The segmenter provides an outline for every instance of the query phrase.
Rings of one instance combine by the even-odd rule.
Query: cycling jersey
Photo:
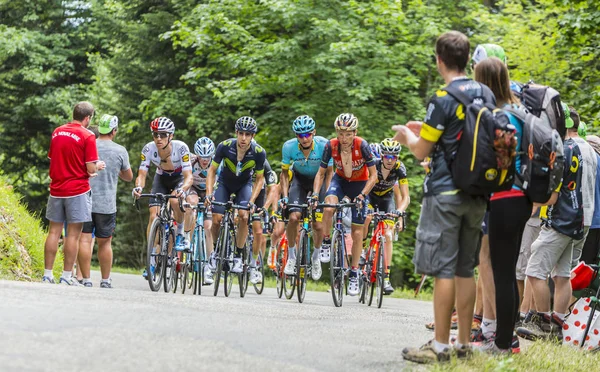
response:
[[[282,168],[284,171],[289,169],[293,166],[294,171],[303,176],[314,179],[319,169],[324,150],[328,140],[320,136],[315,136],[313,139],[312,149],[308,156],[305,156],[299,142],[296,138],[291,139],[284,143],[282,147]],[[333,161],[332,159],[328,162],[328,166],[333,166]]]
[[[273,185],[277,183],[277,175],[272,169],[268,160],[265,160],[264,165],[264,181],[262,188],[264,190],[266,186],[270,186]],[[252,182],[254,182],[256,178],[256,174],[254,171],[252,177]]]
[[[206,190],[206,185],[208,170],[210,166],[206,169],[202,169],[200,164],[200,160],[198,156],[194,154],[191,154],[191,159],[193,178],[193,187],[194,187],[200,190]]]
[[[352,146],[352,173],[350,178],[346,177],[344,173],[339,141],[337,138],[329,140],[325,147],[320,166],[323,168],[327,168],[331,159],[334,161],[337,175],[348,181],[365,181],[369,179],[368,168],[369,167],[374,165],[374,160],[372,152],[367,141],[357,136],[354,139]]]
[[[375,162],[375,166],[377,170],[378,181],[372,189],[371,193],[377,196],[382,196],[387,194],[392,191],[393,187],[397,182],[400,184],[408,184],[408,181],[405,166],[399,161],[397,161],[391,170],[386,179],[384,179],[383,174],[383,170],[382,161],[378,158]]]
[[[141,155],[141,163],[139,169],[141,170],[148,171],[152,162],[157,167],[156,174],[168,176],[177,176],[181,175],[183,171],[192,171],[190,160],[189,148],[183,141],[174,140],[170,142],[172,146],[171,161],[175,169],[171,170],[166,170],[162,169],[162,165],[163,161],[158,154],[158,150],[154,142],[150,142],[144,146]]]
[[[222,163],[222,170],[219,175],[219,182],[229,183],[239,185],[251,179],[253,173],[260,174],[264,173],[264,165],[266,158],[266,152],[262,147],[253,141],[240,162],[237,161],[237,139],[231,138],[220,143],[217,148],[213,160],[213,165],[218,166]]]

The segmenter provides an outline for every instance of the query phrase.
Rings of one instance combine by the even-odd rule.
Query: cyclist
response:
[[[275,252],[285,232],[286,225],[284,219],[283,209],[281,195],[282,197],[281,186],[281,181],[283,173],[287,173],[289,181],[293,179],[293,172],[288,169],[288,172],[280,172],[279,183],[273,187],[273,192],[270,196],[276,199],[272,205],[278,208],[271,214],[270,220],[272,231],[270,239],[270,245],[267,263],[268,267],[272,269],[275,268],[276,262],[276,254]]]
[[[206,194],[206,182],[208,173],[215,151],[215,147],[213,141],[206,137],[201,137],[195,142],[194,149],[195,154],[191,154],[191,163],[193,171],[193,184],[188,193],[187,202],[194,206],[198,204],[200,200],[204,201]],[[204,216],[204,224],[206,244],[206,252],[209,257],[213,250],[213,241],[211,229],[212,227],[212,212],[208,209]],[[186,233],[195,228],[196,216],[191,209],[186,212]],[[210,267],[211,261],[208,265],[204,267],[204,281],[207,285],[213,283],[212,269],[215,267]]]
[[[218,146],[211,166],[208,173],[206,187],[207,192],[206,203],[210,205],[211,199],[223,203],[229,201],[230,196],[235,193],[235,204],[249,207],[250,211],[238,210],[238,226],[236,230],[236,248],[234,254],[232,273],[242,273],[242,255],[248,232],[248,224],[249,212],[254,212],[255,207],[254,203],[257,199],[264,181],[264,165],[266,158],[266,152],[260,145],[252,141],[257,131],[257,123],[253,118],[245,116],[238,118],[235,125],[236,137],[221,142]],[[217,240],[221,221],[225,210],[223,206],[212,205],[213,223],[212,227],[213,243]],[[215,187],[215,180],[218,167],[223,162],[222,168]],[[256,172],[256,180],[252,181],[252,174]]]
[[[308,193],[316,190],[318,198],[321,202],[325,199],[326,188],[329,182],[322,183],[318,189],[314,189],[315,177],[319,171],[321,162],[327,141],[324,137],[316,136],[315,122],[309,115],[303,115],[298,117],[293,121],[292,128],[297,137],[285,142],[282,148],[282,177],[281,181],[282,203],[284,209],[288,200],[294,204],[304,204],[307,199]],[[301,210],[297,208],[289,208],[289,219],[286,231],[286,235],[289,243],[288,258],[284,271],[285,275],[294,275],[296,265],[296,242],[301,216]],[[318,280],[322,274],[319,256],[324,229],[322,221],[322,209],[317,209],[315,213],[315,222],[313,226],[316,244],[312,255],[312,280]],[[326,167],[331,173],[333,162],[330,158],[326,163]],[[290,186],[288,170],[292,167],[294,176]]]
[[[313,190],[320,190],[330,159],[333,158],[336,168],[336,172],[328,189],[325,201],[328,204],[335,204],[342,200],[352,200],[359,205],[352,208],[352,237],[353,241],[351,269],[348,287],[348,294],[354,296],[359,293],[358,272],[358,266],[362,245],[366,204],[368,200],[367,196],[377,181],[377,172],[372,152],[367,141],[357,136],[358,120],[353,114],[344,113],[337,117],[334,124],[338,138],[330,139],[325,147],[320,167],[314,183]],[[334,208],[325,208],[323,215],[323,222],[326,227],[331,227]],[[330,262],[330,252],[326,249],[321,249],[321,262]],[[319,236],[315,236],[315,245],[320,246]]]
[[[254,240],[253,239],[252,256],[250,262],[250,282],[253,284],[258,284],[262,282],[262,275],[259,270],[256,270],[256,259],[264,244],[266,244],[266,238],[263,234],[262,221],[263,214],[267,212],[268,207],[270,206],[272,197],[267,200],[267,195],[271,195],[273,187],[277,182],[277,175],[272,169],[267,159],[264,164],[264,182],[260,192],[256,200],[256,204],[257,212],[252,214],[252,225]],[[253,173],[253,179],[256,179],[256,173]],[[263,209],[261,213],[259,213],[259,209]]]
[[[171,194],[180,197],[185,197],[193,182],[192,167],[190,161],[189,148],[183,141],[173,140],[175,129],[173,121],[166,117],[158,117],[151,122],[150,126],[154,141],[146,144],[142,150],[140,165],[132,195],[139,199],[146,182],[146,178],[151,162],[157,167],[153,181],[151,193]],[[184,214],[179,207],[178,199],[170,199],[175,221],[177,222],[175,250],[184,250],[186,245],[184,234]],[[147,231],[148,235],[152,222],[159,212],[160,202],[153,197],[149,202],[150,216]],[[144,270],[144,276],[148,274]]]
[[[410,200],[407,175],[405,166],[398,158],[401,148],[401,144],[391,138],[387,138],[382,141],[379,147],[382,158],[375,161],[375,167],[377,171],[377,182],[369,194],[369,203],[372,208],[377,209],[382,212],[391,213],[402,216],[407,208]],[[394,225],[394,220],[385,220],[386,225],[385,232],[385,279],[383,291],[387,295],[391,294],[394,290],[389,280],[389,272],[393,249],[392,233]],[[364,232],[365,244],[368,244],[367,241],[368,228],[372,218],[369,215],[366,219]],[[398,229],[403,230],[402,219],[398,221]]]

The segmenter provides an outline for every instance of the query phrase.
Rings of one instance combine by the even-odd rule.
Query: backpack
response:
[[[559,185],[562,179],[564,167],[564,150],[562,137],[566,131],[564,116],[558,92],[552,88],[528,83],[523,88],[522,102],[523,106],[516,108],[512,107],[505,109],[523,122],[523,134],[519,151],[521,158],[521,168],[516,174],[515,184],[521,188],[532,202],[544,204],[549,200],[553,192]]]
[[[453,180],[457,187],[468,194],[476,196],[486,196],[495,192],[508,190],[512,187],[515,173],[516,153],[516,128],[510,123],[508,115],[502,110],[489,103],[483,103],[480,98],[474,99],[455,87],[448,86],[443,89],[465,106],[465,124],[459,135],[459,143],[458,150],[451,155],[449,165]]]

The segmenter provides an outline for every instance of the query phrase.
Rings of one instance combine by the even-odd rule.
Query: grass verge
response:
[[[550,342],[534,342],[520,353],[507,358],[495,357],[483,354],[478,354],[469,361],[460,361],[453,359],[450,363],[435,365],[432,370],[440,372],[455,371],[500,371],[504,372],[539,371],[549,372],[556,371],[564,372],[567,371],[597,371],[600,364],[600,353],[592,353],[583,351],[569,346],[565,346]]]

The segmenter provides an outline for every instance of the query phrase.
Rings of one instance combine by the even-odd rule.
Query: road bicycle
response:
[[[204,272],[208,267],[206,244],[206,238],[204,226],[206,212],[206,208],[202,203],[194,206],[184,203],[185,208],[190,208],[196,213],[196,222],[193,231],[189,250],[184,251],[180,263],[181,270],[179,277],[182,284],[182,295],[188,289],[193,289],[193,294],[201,295],[202,286],[205,286],[204,277]]]
[[[251,267],[252,267],[251,263],[253,250],[254,238],[252,226],[252,218],[249,218],[248,234],[246,242],[246,255],[247,259],[243,261],[246,268],[247,268],[245,281],[246,280],[244,292],[246,292],[249,280]],[[253,284],[256,293],[260,295],[264,289],[264,273],[262,253],[263,252],[259,251],[258,255],[255,259],[255,269],[260,273],[262,278],[261,283]],[[266,215],[266,210],[260,208],[254,213],[261,216],[261,222],[264,222],[262,216],[262,215]]]
[[[296,208],[301,209],[301,214],[302,224],[298,236],[298,250],[296,260],[296,270],[295,268],[296,278],[297,296],[299,303],[303,302],[305,298],[307,277],[311,276],[312,264],[311,246],[312,236],[312,226],[311,222],[313,213],[312,207],[310,201],[306,204],[287,204],[287,208]],[[310,200],[310,194],[308,198]]]
[[[159,212],[152,222],[148,237],[147,248],[146,267],[147,279],[151,290],[155,292],[159,290],[162,281],[164,291],[168,293],[171,289],[176,276],[177,256],[173,248],[175,244],[174,221],[170,204],[169,199],[179,198],[179,207],[183,212],[182,198],[168,194],[155,193],[153,194],[141,194],[139,198],[153,198],[160,203]],[[135,199],[135,206],[139,212],[139,199]]]

